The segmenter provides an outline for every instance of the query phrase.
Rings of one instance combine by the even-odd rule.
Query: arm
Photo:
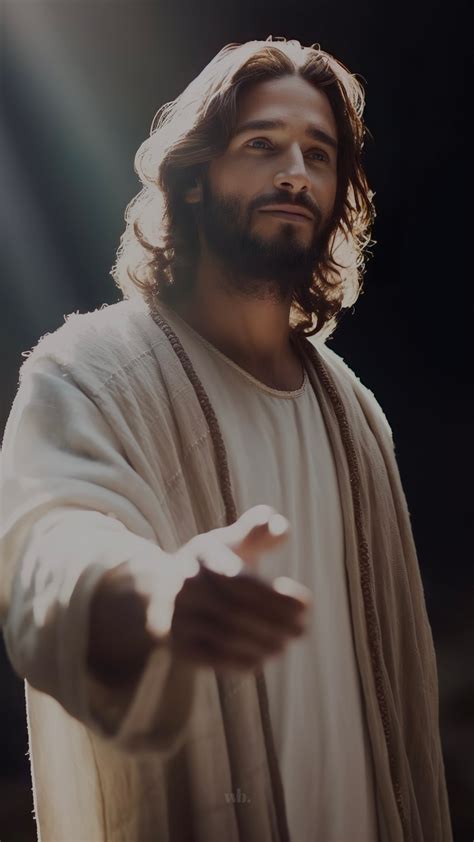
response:
[[[14,403],[5,433],[2,457],[1,486],[1,519],[2,531],[0,593],[0,614],[7,650],[15,671],[34,687],[54,697],[73,716],[109,740],[126,749],[150,748],[169,751],[183,732],[192,707],[194,671],[172,657],[165,640],[145,653],[137,673],[124,673],[120,686],[111,686],[90,669],[89,652],[92,598],[104,576],[125,563],[155,565],[158,584],[166,589],[170,555],[159,548],[154,531],[142,513],[148,508],[140,503],[153,492],[128,463],[120,445],[97,406],[79,389],[71,378],[50,360],[40,360],[24,379]]]

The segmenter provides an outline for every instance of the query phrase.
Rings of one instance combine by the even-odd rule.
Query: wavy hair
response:
[[[308,288],[294,289],[290,314],[290,326],[297,332],[327,338],[335,329],[340,312],[355,303],[362,290],[367,247],[375,243],[369,238],[375,215],[373,199],[361,161],[365,135],[368,131],[362,119],[365,101],[363,87],[344,65],[315,44],[305,48],[297,40],[273,39],[271,35],[267,40],[226,45],[176,99],[163,105],[154,117],[149,137],[140,145],[135,157],[135,170],[144,186],[127,206],[125,214],[126,227],[110,274],[126,298],[139,294],[149,301],[155,296],[169,303],[192,289],[199,245],[195,219],[191,207],[184,199],[185,192],[204,174],[210,161],[224,152],[237,125],[237,110],[240,93],[256,83],[289,75],[298,75],[326,93],[332,107],[338,131],[337,185],[334,208]]]

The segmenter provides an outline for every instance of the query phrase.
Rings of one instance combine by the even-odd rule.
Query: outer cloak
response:
[[[216,415],[184,349],[156,306],[151,314],[140,300],[111,305],[89,314],[70,316],[61,328],[42,339],[21,368],[20,385],[6,428],[2,456],[2,534],[0,615],[10,660],[25,684],[35,814],[42,842],[121,842],[155,840],[175,842],[282,842],[289,839],[282,785],[273,743],[264,675],[216,674],[211,670],[195,669],[174,660],[164,644],[151,655],[139,681],[118,694],[94,681],[86,669],[88,614],[93,588],[104,571],[134,556],[156,559],[157,577],[165,576],[171,553],[196,534],[234,522],[236,514],[225,450]],[[449,842],[452,838],[438,722],[438,690],[436,660],[407,505],[399,475],[390,426],[374,396],[334,351],[316,339],[297,341],[321,408],[335,459],[343,513],[349,604],[376,779],[376,801],[382,842]],[[253,794],[251,804],[228,797],[239,789]]]

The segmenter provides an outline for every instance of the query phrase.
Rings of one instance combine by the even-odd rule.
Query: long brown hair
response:
[[[352,305],[362,290],[365,261],[375,214],[373,199],[361,162],[361,154],[367,130],[362,119],[365,98],[363,87],[344,65],[315,44],[304,48],[299,41],[273,40],[271,35],[268,40],[226,45],[176,99],[163,105],[155,115],[149,137],[140,145],[135,158],[135,168],[143,187],[127,207],[125,214],[126,225],[111,274],[126,298],[139,293],[149,300],[153,295],[168,301],[191,290],[198,251],[198,237],[192,209],[184,200],[185,191],[204,173],[209,162],[224,152],[236,126],[238,98],[242,91],[255,83],[295,73],[325,92],[333,109],[338,131],[337,188],[334,209],[309,288],[294,290],[289,323],[295,331],[327,338],[334,330],[341,310]]]

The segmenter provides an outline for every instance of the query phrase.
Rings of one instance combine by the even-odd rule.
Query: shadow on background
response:
[[[2,4],[2,89],[5,114],[1,129],[8,198],[2,208],[1,228],[6,240],[2,252],[0,357],[2,361],[0,420],[3,429],[16,390],[21,353],[62,323],[65,313],[89,310],[121,298],[109,275],[122,229],[124,208],[140,187],[133,170],[133,157],[161,103],[173,99],[225,43],[279,35],[298,39],[305,45],[317,42],[364,79],[367,97],[366,121],[374,139],[366,142],[366,166],[377,206],[374,257],[369,261],[364,293],[353,310],[346,313],[331,343],[378,398],[392,426],[400,468],[411,515],[439,664],[441,728],[456,841],[474,838],[473,636],[472,511],[472,382],[467,340],[471,336],[472,310],[465,174],[472,157],[467,158],[467,40],[456,4],[406,3],[384,6],[368,2],[289,6],[280,0],[267,9],[265,0],[238,3],[185,2],[19,2]],[[1,713],[0,834],[2,842],[34,840],[22,682],[14,676],[2,648],[0,652]]]

